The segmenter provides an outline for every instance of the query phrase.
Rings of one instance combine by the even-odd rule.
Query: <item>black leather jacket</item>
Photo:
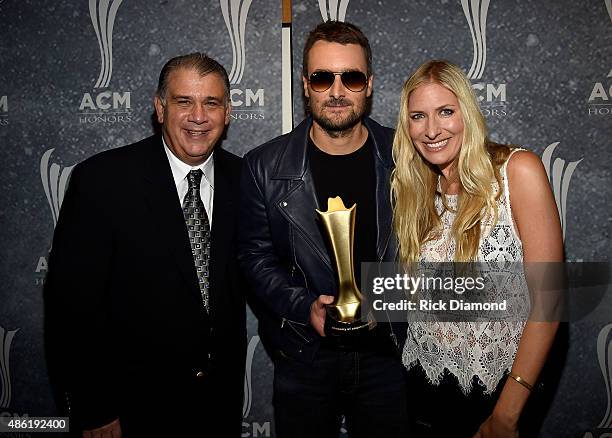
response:
[[[280,354],[305,362],[311,361],[320,343],[320,337],[309,324],[310,306],[320,294],[333,295],[337,290],[336,276],[317,222],[315,209],[319,208],[314,184],[307,160],[307,142],[312,120],[308,117],[290,133],[276,138],[251,151],[245,156],[242,175],[239,244],[239,262],[254,294],[251,305],[259,321],[259,331],[263,344],[271,355]],[[366,117],[364,123],[374,144],[376,181],[376,192],[377,242],[377,253],[379,260],[392,261],[395,256],[396,244],[392,234],[392,215],[389,180],[393,164],[391,150],[394,131]],[[398,337],[403,339],[406,333],[390,330],[395,346],[399,346]]]

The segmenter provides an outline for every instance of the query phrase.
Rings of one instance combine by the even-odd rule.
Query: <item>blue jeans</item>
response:
[[[342,415],[346,417],[348,436],[352,438],[380,438],[408,437],[406,371],[398,357],[377,352],[339,351],[321,348],[311,364],[305,364],[286,357],[280,357],[275,361],[274,384],[274,402],[276,433],[278,438],[339,438]]]

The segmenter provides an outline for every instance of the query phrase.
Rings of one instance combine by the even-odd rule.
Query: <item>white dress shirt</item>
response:
[[[201,169],[203,173],[203,177],[200,184],[200,196],[206,210],[211,228],[212,230],[213,201],[214,195],[214,167],[213,152],[205,162],[195,167],[185,163],[173,154],[162,137],[165,151],[170,165],[177,191],[180,203],[182,204],[188,190],[188,185],[187,176],[191,170]]]

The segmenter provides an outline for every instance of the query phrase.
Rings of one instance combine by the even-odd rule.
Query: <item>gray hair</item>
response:
[[[163,67],[160,73],[156,94],[165,105],[168,80],[170,74],[174,71],[180,69],[191,69],[197,71],[202,77],[212,73],[217,75],[223,80],[225,91],[225,98],[226,102],[230,102],[230,85],[228,75],[224,67],[217,61],[200,52],[196,52],[190,54],[178,56],[170,59]]]

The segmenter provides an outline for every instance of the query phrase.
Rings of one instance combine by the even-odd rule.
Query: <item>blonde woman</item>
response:
[[[393,150],[396,168],[392,176],[392,193],[394,201],[394,226],[399,242],[399,257],[402,262],[500,261],[517,262],[559,262],[563,260],[562,236],[555,202],[542,164],[538,156],[525,150],[492,143],[487,139],[486,126],[469,80],[458,67],[448,62],[434,60],[421,65],[404,84]],[[415,407],[420,436],[489,437],[517,437],[520,416],[538,378],[555,336],[558,323],[529,321],[525,322],[498,322],[494,324],[437,322],[410,322],[403,357],[414,383],[411,392],[418,401]]]

